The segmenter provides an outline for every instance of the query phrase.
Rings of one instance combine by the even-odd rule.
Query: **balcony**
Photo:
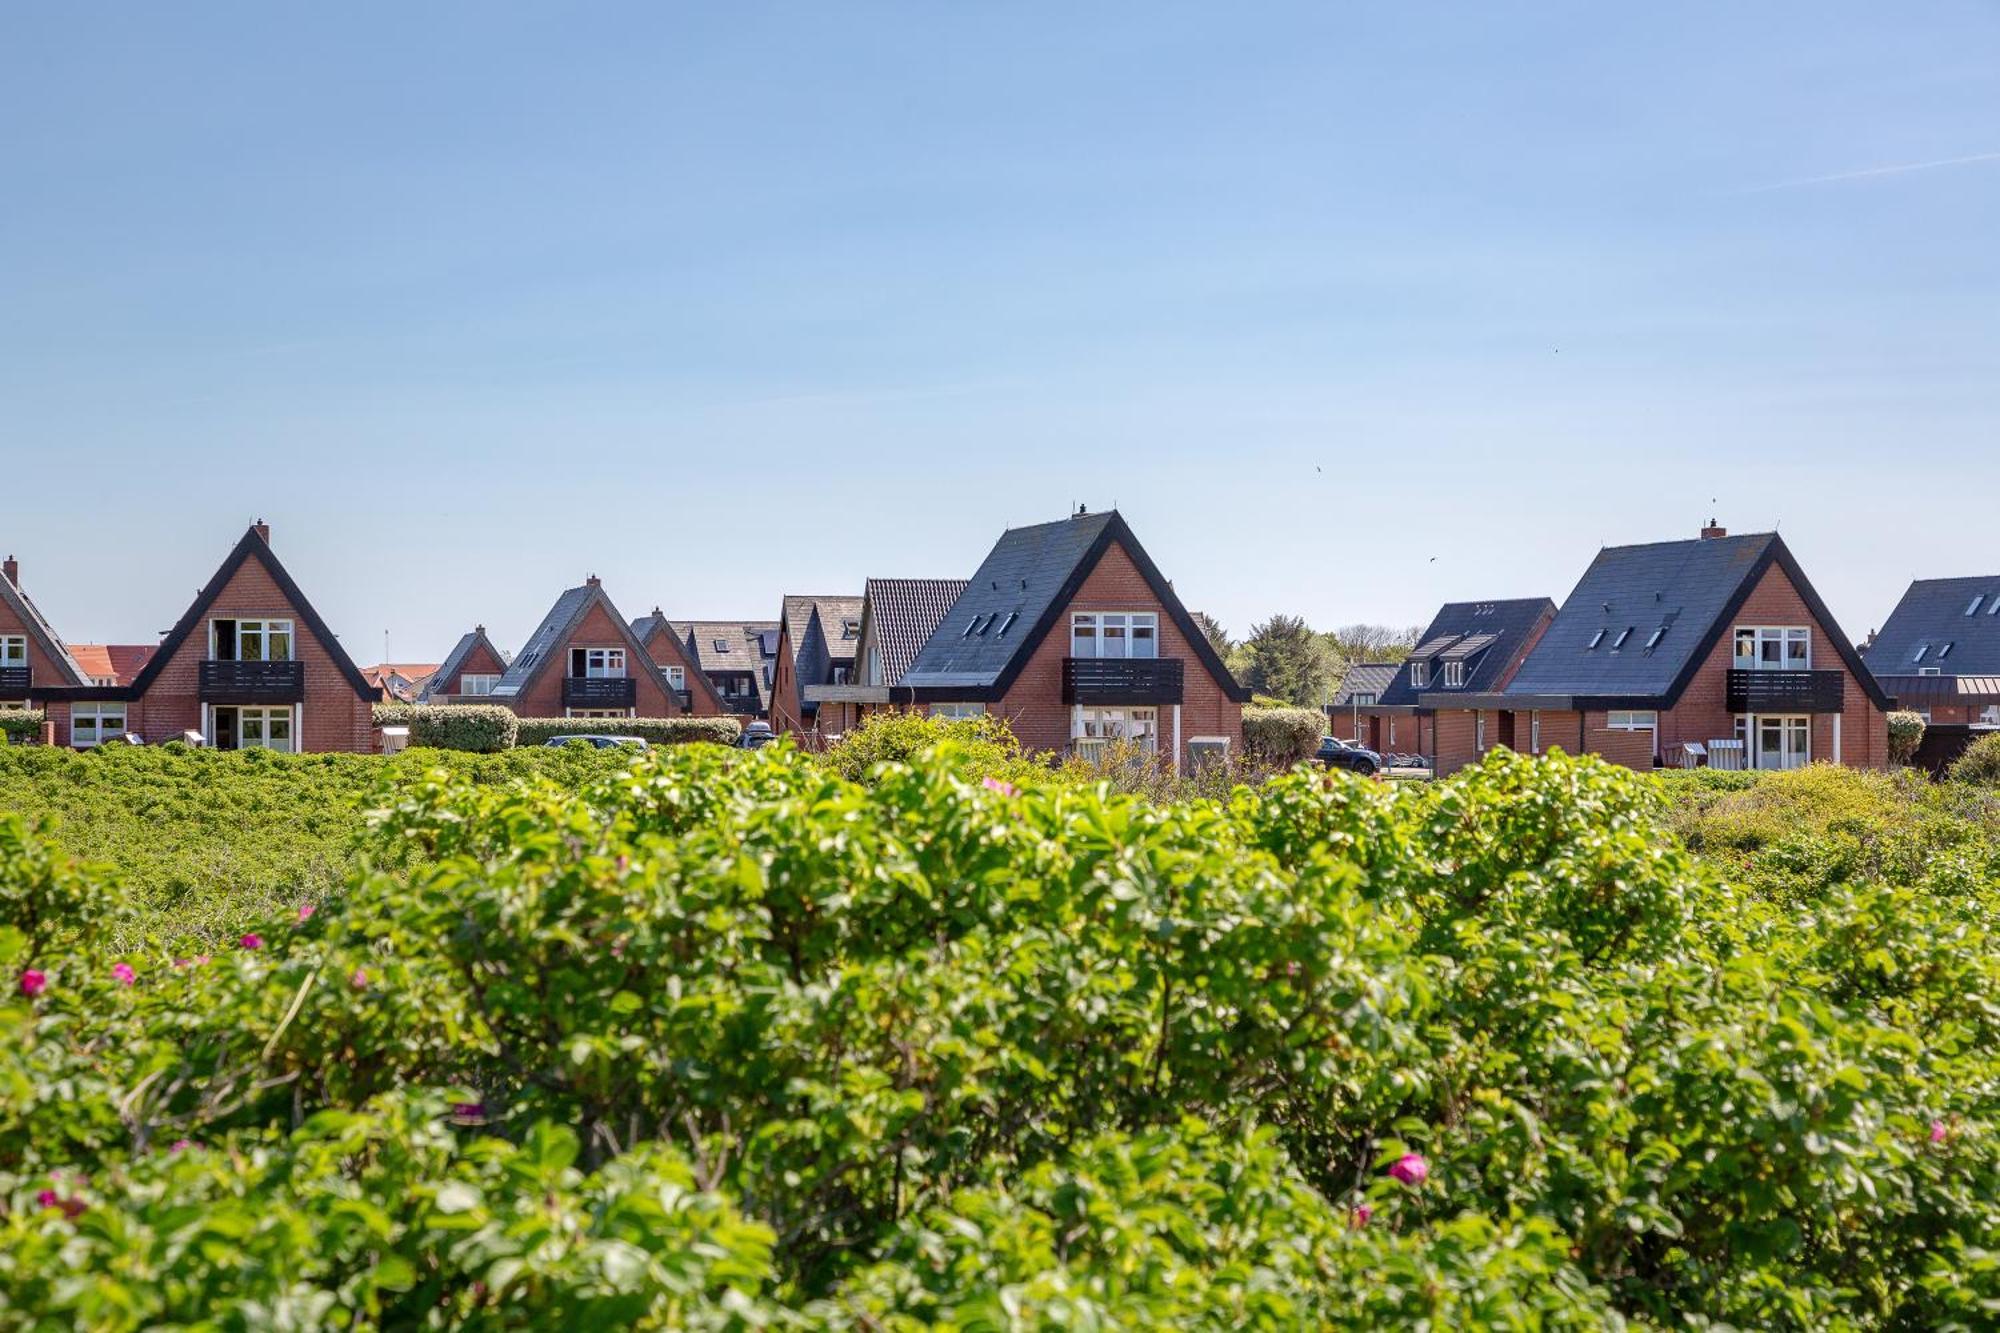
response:
[[[32,669],[27,666],[0,667],[0,699],[15,700],[25,698],[29,693],[32,683]]]
[[[1765,714],[1834,713],[1842,710],[1844,689],[1843,673],[1836,670],[1758,670],[1730,669],[1727,674],[1725,706],[1729,712],[1739,714]]]
[[[264,661],[207,659],[198,664],[198,696],[201,702],[213,704],[289,704],[302,702],[304,698],[304,662],[297,660]]]
[[[1178,658],[1138,658],[1116,659],[1065,657],[1062,681],[1063,703],[1088,706],[1161,705],[1180,704],[1183,700],[1184,662]]]
[[[636,681],[629,677],[570,677],[563,677],[561,695],[564,708],[611,709],[631,708],[636,706]]]

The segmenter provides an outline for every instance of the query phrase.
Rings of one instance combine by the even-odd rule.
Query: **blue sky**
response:
[[[627,613],[772,617],[781,593],[856,590],[867,575],[964,575],[1003,527],[1118,504],[1186,599],[1238,631],[1276,610],[1334,624],[1424,621],[1442,599],[1566,594],[1599,544],[1690,536],[1712,510],[1735,531],[1780,527],[1851,634],[1880,622],[1908,579],[2000,570],[2000,9],[1991,4],[1433,5],[628,5],[52,6],[5,0],[0,17],[0,470],[13,494],[0,533],[36,597],[72,640],[144,641],[169,624],[254,515],[359,660],[435,658],[474,620],[516,647],[560,589],[595,571]]]

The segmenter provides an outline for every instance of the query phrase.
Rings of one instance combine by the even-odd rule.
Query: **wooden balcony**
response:
[[[615,709],[636,707],[636,680],[629,677],[564,677],[562,681],[562,705],[567,708]]]
[[[1178,658],[1136,658],[1114,659],[1065,657],[1062,681],[1063,703],[1090,706],[1150,706],[1180,704],[1183,700],[1184,662]]]
[[[1843,706],[1844,686],[1843,672],[1835,670],[1760,670],[1730,669],[1727,674],[1725,706],[1729,712],[1739,714],[1803,714],[1840,712]]]
[[[270,661],[207,659],[198,664],[198,696],[201,702],[213,704],[261,705],[301,703],[304,698],[304,662],[297,660]]]
[[[0,667],[0,699],[16,700],[26,698],[32,686],[32,669],[27,666]]]

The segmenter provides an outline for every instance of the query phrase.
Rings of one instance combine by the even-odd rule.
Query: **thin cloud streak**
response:
[[[1947,159],[1884,166],[1784,181],[1742,189],[1739,193],[1752,194],[1814,185],[1880,177],[1965,165],[2000,161],[2000,152],[1988,152]]]

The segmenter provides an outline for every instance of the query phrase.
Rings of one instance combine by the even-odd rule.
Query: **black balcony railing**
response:
[[[1183,701],[1184,663],[1180,658],[1127,659],[1073,658],[1063,659],[1063,703],[1068,704],[1113,706],[1118,705],[1175,705]]]
[[[636,706],[636,681],[629,677],[564,677],[562,683],[562,702],[566,708],[630,708]]]
[[[1725,705],[1728,711],[1739,714],[1788,713],[1829,713],[1842,711],[1844,688],[1843,672],[1830,670],[1760,670],[1730,669],[1727,675]]]
[[[209,659],[199,663],[198,690],[200,701],[213,704],[286,704],[303,702],[304,696],[304,662],[297,660],[270,661]]]
[[[724,710],[728,713],[754,715],[761,711],[762,705],[757,694],[735,694],[723,692],[720,696]]]
[[[32,672],[29,666],[8,666],[0,668],[0,699],[16,700],[26,697],[32,685]]]

